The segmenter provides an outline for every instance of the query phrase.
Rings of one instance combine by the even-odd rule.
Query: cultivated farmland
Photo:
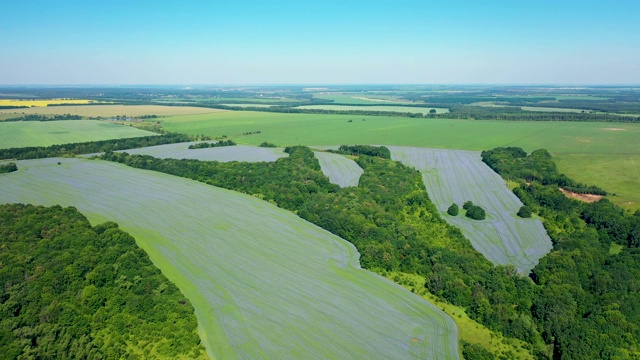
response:
[[[452,224],[460,228],[476,249],[495,264],[513,265],[526,275],[552,247],[552,243],[539,219],[519,219],[516,214],[522,203],[506,186],[502,178],[482,162],[478,152],[404,147],[389,147],[392,153],[392,158],[414,167],[422,173],[427,191],[443,217]],[[487,219],[480,221],[471,220],[462,215],[452,216],[446,214],[447,208],[453,203],[460,205],[469,200],[484,208],[488,214]]]
[[[454,322],[434,306],[396,285],[372,273],[359,269],[357,252],[350,244],[286,211],[252,197],[164,174],[129,168],[124,165],[93,160],[53,158],[49,159],[18,161],[19,172],[0,175],[0,202],[17,202],[53,205],[74,206],[87,215],[93,223],[111,220],[133,235],[167,277],[174,282],[193,303],[199,323],[199,332],[211,358],[270,358],[285,359],[318,358],[355,359],[387,358],[458,359],[457,334]]]
[[[0,99],[0,106],[18,106],[41,107],[45,107],[49,105],[70,104],[80,105],[83,104],[95,103],[99,102],[94,100],[72,99],[35,99],[31,100],[13,99]]]
[[[575,180],[584,183],[593,183],[618,196],[608,197],[614,203],[630,209],[640,209],[640,202],[625,196],[630,188],[640,188],[640,182],[633,168],[624,168],[614,174],[606,170],[609,159],[622,155],[634,158],[640,157],[640,149],[637,145],[640,134],[640,124],[585,122],[509,121],[433,119],[417,119],[383,116],[357,116],[358,121],[347,122],[355,117],[348,115],[291,114],[242,111],[204,115],[176,116],[159,120],[167,130],[195,135],[202,134],[214,136],[230,135],[238,142],[257,145],[266,140],[284,146],[300,144],[305,145],[378,144],[473,150],[480,151],[502,146],[518,146],[529,152],[541,148],[548,149],[558,162],[560,171],[570,173]],[[583,171],[578,164],[562,159],[579,153],[587,158],[594,153],[589,172]],[[242,136],[243,132],[261,130],[261,134]]]
[[[198,149],[188,149],[189,145],[200,143],[201,142],[189,142],[187,143],[180,143],[125,150],[121,151],[131,154],[148,155],[158,158],[189,159],[195,159],[205,161],[214,161],[227,162],[231,161],[254,162],[266,161],[271,162],[289,155],[283,152],[283,148],[271,148],[242,145],[217,147]]]
[[[34,121],[6,122],[0,122],[0,148],[26,147],[33,146],[47,146],[57,144],[73,143],[123,138],[127,138],[157,135],[157,134],[137,129],[132,127],[92,120],[64,120],[62,121],[48,121],[44,122]]]
[[[358,186],[359,180],[364,171],[356,162],[342,155],[325,152],[316,151],[314,154],[320,164],[323,173],[328,177],[331,182],[340,186],[341,187]]]
[[[295,108],[300,109],[309,109],[332,110],[352,111],[356,110],[361,111],[378,111],[393,112],[412,113],[416,113],[429,114],[430,110],[435,109],[437,114],[444,113],[448,113],[450,109],[444,108],[418,107],[400,106],[359,106],[355,105],[351,106],[343,105],[307,105],[305,106],[299,106]]]
[[[20,109],[4,109],[0,110],[0,114],[10,114],[16,117],[22,116],[26,114],[55,115],[62,115],[66,114],[79,115],[85,117],[109,117],[125,115],[130,116],[155,115],[160,116],[181,115],[208,114],[227,111],[226,110],[206,108],[182,106],[141,105],[92,105],[80,106],[65,106],[43,107]]]

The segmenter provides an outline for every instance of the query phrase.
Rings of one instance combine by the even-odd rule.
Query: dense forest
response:
[[[356,161],[365,170],[358,187],[339,188],[327,181],[311,151],[303,146],[285,149],[291,156],[272,163],[223,163],[192,160],[158,159],[148,156],[107,153],[101,158],[139,168],[160,171],[247,193],[275,203],[353,243],[361,253],[361,266],[384,275],[391,270],[417,274],[427,278],[425,286],[430,292],[451,303],[464,307],[472,318],[508,337],[515,337],[528,343],[533,354],[540,359],[622,359],[636,356],[639,334],[638,288],[634,285],[640,273],[640,264],[635,257],[640,255],[640,217],[626,214],[607,201],[586,205],[567,198],[558,191],[555,184],[544,185],[535,180],[515,190],[530,210],[543,217],[545,226],[554,242],[554,250],[542,260],[529,277],[519,275],[512,267],[495,266],[476,251],[458,229],[446,224],[430,201],[418,172],[394,161],[362,155]],[[608,255],[612,240],[628,247],[619,255]],[[475,347],[469,347],[467,352],[480,354]],[[501,354],[502,358],[510,358],[510,354]]]
[[[16,204],[0,205],[0,304],[0,358],[11,359],[154,359],[207,358],[196,330],[197,323],[192,305],[180,292],[151,262],[145,252],[137,246],[133,238],[119,229],[116,223],[106,223],[93,227],[75,208],[47,207]]]
[[[639,358],[638,347],[640,340],[640,261],[640,213],[631,215],[605,199],[592,203],[585,203],[569,199],[558,190],[558,184],[543,177],[528,183],[521,177],[521,186],[513,191],[522,201],[543,219],[543,223],[554,244],[553,251],[541,260],[530,275],[538,287],[531,310],[546,343],[553,345],[553,358],[564,359],[616,359]],[[549,168],[550,156],[543,150],[527,154],[519,148],[499,148],[482,153],[484,161],[494,166],[503,175],[513,176],[521,171],[523,163],[534,169]],[[619,251],[611,251],[613,243],[623,246]]]

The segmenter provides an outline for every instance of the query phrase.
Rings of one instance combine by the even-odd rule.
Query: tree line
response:
[[[181,134],[169,133],[162,135],[97,141],[91,142],[65,144],[61,145],[54,145],[46,147],[31,147],[0,149],[0,160],[5,159],[14,159],[18,160],[33,159],[52,157],[61,157],[112,151],[151,146],[210,139],[209,137],[203,136],[194,136]]]

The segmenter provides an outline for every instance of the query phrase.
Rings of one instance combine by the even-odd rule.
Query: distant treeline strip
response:
[[[6,122],[29,121],[48,121],[69,120],[81,120],[83,117],[79,115],[65,114],[61,115],[49,116],[32,114],[22,116],[13,118],[9,118],[0,121]]]
[[[227,110],[285,113],[315,114],[338,115],[369,116],[389,116],[398,117],[421,118],[463,119],[486,120],[527,121],[565,121],[588,122],[620,122],[633,123],[640,122],[640,117],[606,114],[555,112],[542,112],[524,111],[518,107],[510,108],[493,108],[474,106],[465,106],[446,104],[438,104],[430,103],[420,104],[420,107],[440,107],[449,105],[450,113],[433,114],[393,111],[355,110],[302,109],[301,108],[275,105],[270,107],[245,107],[206,103],[188,104],[172,104],[168,103],[165,105],[176,106],[194,106]]]
[[[163,135],[121,139],[104,140],[91,142],[56,145],[45,147],[28,147],[20,148],[0,149],[0,159],[15,159],[19,160],[67,156],[96,153],[100,152],[121,150],[151,146],[193,141],[202,140],[208,140],[208,138],[204,138],[181,134],[170,133]]]

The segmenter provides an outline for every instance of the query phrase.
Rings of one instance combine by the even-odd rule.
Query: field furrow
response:
[[[111,220],[133,235],[167,277],[173,281],[193,303],[199,323],[199,331],[210,356],[215,359],[258,358],[287,359],[402,359],[407,358],[458,359],[457,330],[453,321],[436,307],[389,281],[359,268],[357,250],[347,242],[281,209],[252,197],[185,179],[98,160],[53,158],[18,162],[19,172],[0,175],[0,202],[16,202],[52,205],[75,206],[94,223]]]
[[[189,145],[196,144],[200,142],[187,142],[154,146],[121,151],[131,154],[148,155],[158,158],[189,159],[195,159],[205,161],[213,161],[228,162],[232,161],[251,162],[269,162],[289,156],[283,152],[283,148],[270,148],[253,146],[241,145],[218,147],[198,149],[188,149]]]
[[[425,185],[431,199],[436,205],[445,219],[455,226],[459,227],[477,250],[495,264],[514,265],[521,273],[528,273],[551,248],[552,243],[539,219],[521,219],[515,215],[523,203],[507,188],[502,178],[481,161],[479,152],[391,146],[392,158],[414,167],[422,172]],[[485,209],[487,213],[487,219],[480,221],[469,219],[461,214],[455,217],[447,215],[446,210],[454,202],[461,207],[464,202],[469,200]]]

